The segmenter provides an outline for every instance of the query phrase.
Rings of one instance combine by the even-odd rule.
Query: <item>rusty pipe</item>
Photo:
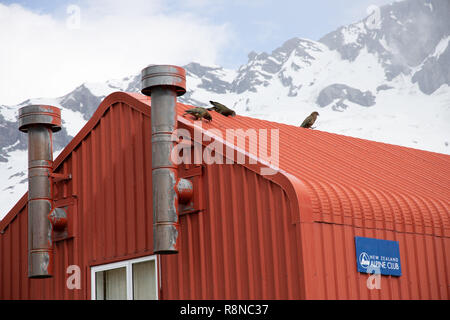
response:
[[[50,176],[53,169],[53,160],[52,133],[61,130],[61,114],[60,109],[52,106],[38,105],[31,105],[19,109],[19,130],[28,134],[28,277],[33,278],[44,278],[51,277],[53,268],[52,233],[52,226],[48,216],[52,210],[53,203],[52,198],[52,184]]]
[[[150,65],[142,70],[141,76],[142,93],[151,97],[152,155],[152,185],[153,207],[153,227],[154,253],[167,254],[178,252],[177,240],[179,232],[178,217],[178,198],[177,185],[179,180],[177,166],[171,159],[171,154],[175,143],[172,139],[172,134],[177,127],[176,98],[185,93],[185,70],[180,67],[168,65]]]

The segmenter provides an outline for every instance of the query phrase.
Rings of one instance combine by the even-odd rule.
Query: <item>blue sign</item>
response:
[[[385,275],[401,276],[401,269],[399,245],[398,241],[385,240],[372,238],[368,238],[355,236],[357,268],[358,272],[382,274]]]

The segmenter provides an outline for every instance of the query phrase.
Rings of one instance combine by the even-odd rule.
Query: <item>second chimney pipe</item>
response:
[[[51,106],[41,105],[31,105],[19,109],[19,130],[28,134],[28,276],[31,278],[46,278],[52,276],[53,261],[52,240],[52,226],[48,216],[52,209],[53,204],[52,199],[52,184],[50,175],[53,169],[52,133],[61,130],[61,113],[59,108]]]
[[[177,126],[176,100],[178,96],[182,95],[186,92],[185,77],[185,70],[180,67],[168,65],[150,65],[142,70],[142,93],[151,97],[152,156],[152,178],[154,253],[167,254],[178,252],[177,242],[178,234],[178,194],[177,190],[178,178],[177,166],[171,161],[171,152],[174,146],[172,135]]]

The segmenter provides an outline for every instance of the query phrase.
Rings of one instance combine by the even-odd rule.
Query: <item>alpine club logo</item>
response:
[[[362,267],[366,268],[370,265],[370,261],[369,256],[366,252],[362,252],[359,257],[359,262]]]

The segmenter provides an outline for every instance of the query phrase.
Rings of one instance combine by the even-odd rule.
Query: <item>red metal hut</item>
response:
[[[192,106],[176,103],[176,127],[186,134],[203,136],[200,142],[178,141],[198,148],[183,149],[184,154],[195,158],[195,152],[225,161],[221,163],[181,163],[176,166],[177,179],[185,179],[193,187],[191,196],[178,191],[177,220],[173,225],[177,233],[175,254],[155,254],[153,234],[151,98],[140,94],[116,92],[106,97],[90,120],[54,161],[50,173],[52,207],[64,214],[52,228],[48,277],[38,279],[29,278],[28,253],[28,194],[24,195],[0,223],[0,299],[241,299],[450,299],[450,156],[240,116],[226,117],[213,112],[213,121],[195,122],[183,112]],[[399,249],[401,276],[382,274],[371,283],[372,274],[359,272],[355,237],[397,241]],[[268,156],[275,150],[280,155],[275,166],[261,156],[261,147]],[[258,139],[258,153],[247,142],[243,148],[239,141],[248,141],[254,133]],[[270,144],[275,136],[279,144]],[[227,135],[232,128],[236,136]]]

